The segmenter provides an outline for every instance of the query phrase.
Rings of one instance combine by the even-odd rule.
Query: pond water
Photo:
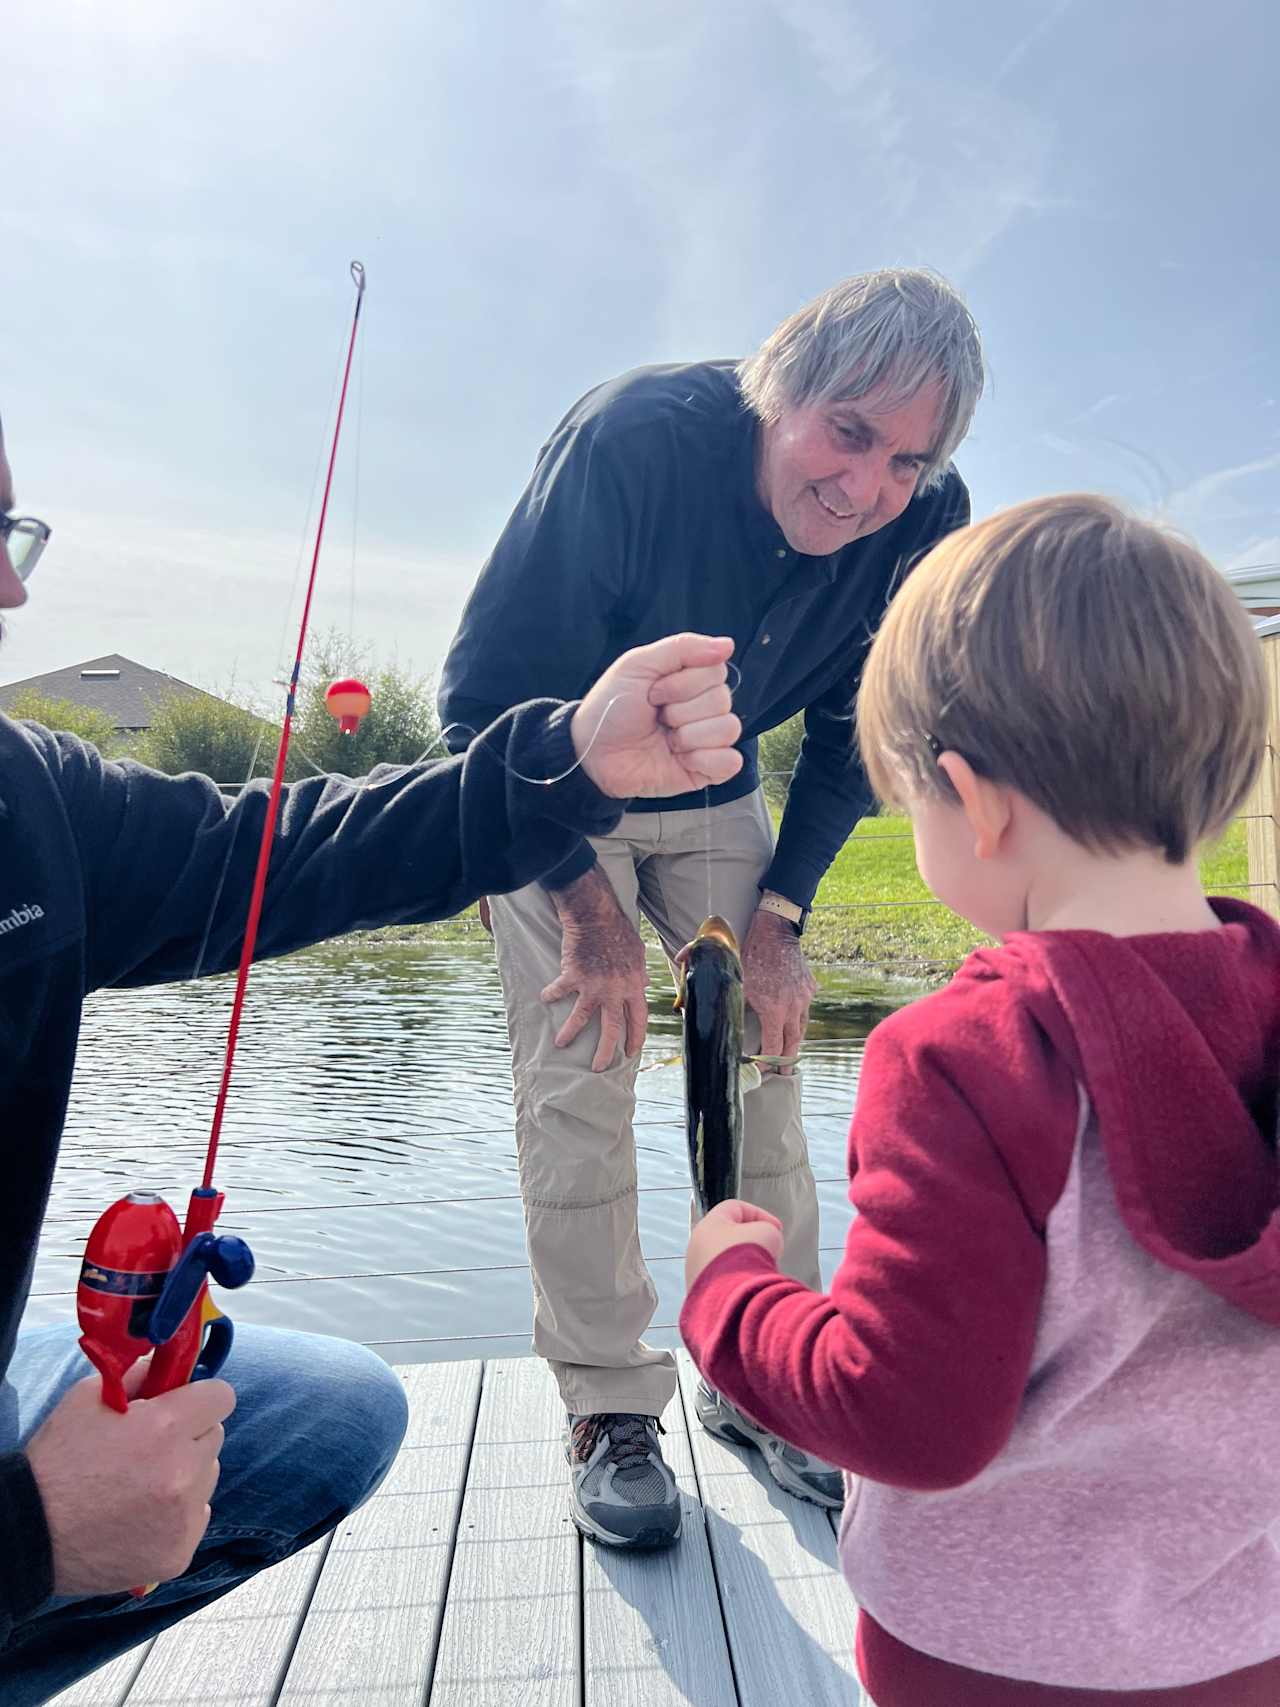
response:
[[[259,1262],[255,1282],[241,1294],[221,1299],[238,1319],[337,1333],[375,1345],[393,1362],[527,1352],[530,1294],[515,1163],[506,1032],[496,968],[487,942],[389,944],[352,938],[255,969],[221,1147],[217,1181],[228,1197],[220,1227],[249,1238]],[[232,981],[222,978],[143,991],[100,993],[86,1010],[76,1083],[27,1318],[28,1325],[74,1320],[74,1288],[86,1234],[103,1207],[130,1189],[158,1189],[181,1213],[200,1172],[221,1059]],[[878,1018],[916,992],[820,968],[821,985],[804,1054],[802,1099],[822,1204],[824,1261],[834,1266],[847,1225],[843,1149],[865,1037]],[[641,1237],[660,1295],[652,1341],[674,1343],[689,1199],[679,1071],[642,1075],[637,1120]],[[654,962],[647,1063],[673,1055],[680,1042],[661,958]]]

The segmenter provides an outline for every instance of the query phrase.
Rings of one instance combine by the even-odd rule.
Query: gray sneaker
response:
[[[571,1472],[573,1518],[581,1533],[607,1545],[631,1549],[655,1549],[670,1546],[680,1537],[682,1509],[674,1478],[663,1459],[658,1439],[660,1424],[656,1418],[630,1413],[601,1413],[568,1418],[565,1449]]]
[[[756,1425],[701,1380],[696,1391],[695,1409],[700,1422],[713,1435],[730,1443],[760,1450],[773,1480],[786,1492],[827,1509],[838,1510],[845,1504],[842,1473],[813,1455],[793,1446]]]

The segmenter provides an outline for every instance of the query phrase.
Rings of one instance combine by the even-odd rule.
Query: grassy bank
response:
[[[806,951],[815,962],[876,964],[895,974],[936,981],[945,977],[982,938],[968,924],[931,899],[916,871],[910,829],[905,817],[887,816],[865,821],[846,844],[821,885],[805,939]],[[1246,894],[1247,874],[1245,825],[1238,821],[1202,862],[1202,876],[1208,892]],[[482,940],[483,934],[475,908],[458,918],[435,925],[395,928],[369,935],[393,940]]]

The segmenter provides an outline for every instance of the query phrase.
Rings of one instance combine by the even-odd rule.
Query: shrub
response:
[[[223,784],[241,784],[255,776],[270,775],[275,758],[277,735],[271,724],[246,707],[204,694],[198,696],[171,694],[153,704],[151,725],[139,739],[133,755],[142,763],[172,775],[194,770]]]
[[[759,763],[765,795],[770,804],[780,810],[785,804],[804,733],[804,713],[797,713],[785,722],[761,736],[759,742]]]
[[[16,696],[7,710],[11,718],[34,721],[53,731],[70,732],[91,743],[107,756],[119,751],[125,742],[109,714],[96,708],[80,705],[68,699],[59,699],[44,695],[33,689],[28,689]]]
[[[378,666],[370,653],[332,633],[317,643],[305,671],[294,735],[303,775],[314,770],[359,776],[381,763],[408,764],[443,753],[431,682],[395,664]],[[324,694],[333,679],[356,675],[368,685],[373,702],[355,735],[343,736],[325,707]]]

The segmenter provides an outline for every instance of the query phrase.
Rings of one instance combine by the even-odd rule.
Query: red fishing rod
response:
[[[250,1280],[255,1262],[245,1241],[213,1231],[224,1200],[213,1179],[249,978],[254,956],[295,711],[303,656],[365,288],[364,266],[353,261],[350,271],[356,291],[336,418],[294,660],[253,881],[220,1080],[201,1185],[193,1190],[182,1230],[171,1207],[156,1194],[140,1190],[116,1202],[99,1218],[88,1241],[76,1294],[82,1349],[103,1377],[103,1402],[122,1413],[129,1408],[124,1379],[137,1360],[151,1354],[152,1362],[138,1396],[147,1399],[219,1370],[231,1349],[233,1326],[209,1298],[209,1279],[233,1289]],[[354,733],[370,699],[362,683],[346,680],[329,690],[329,709],[342,719],[342,733]]]

